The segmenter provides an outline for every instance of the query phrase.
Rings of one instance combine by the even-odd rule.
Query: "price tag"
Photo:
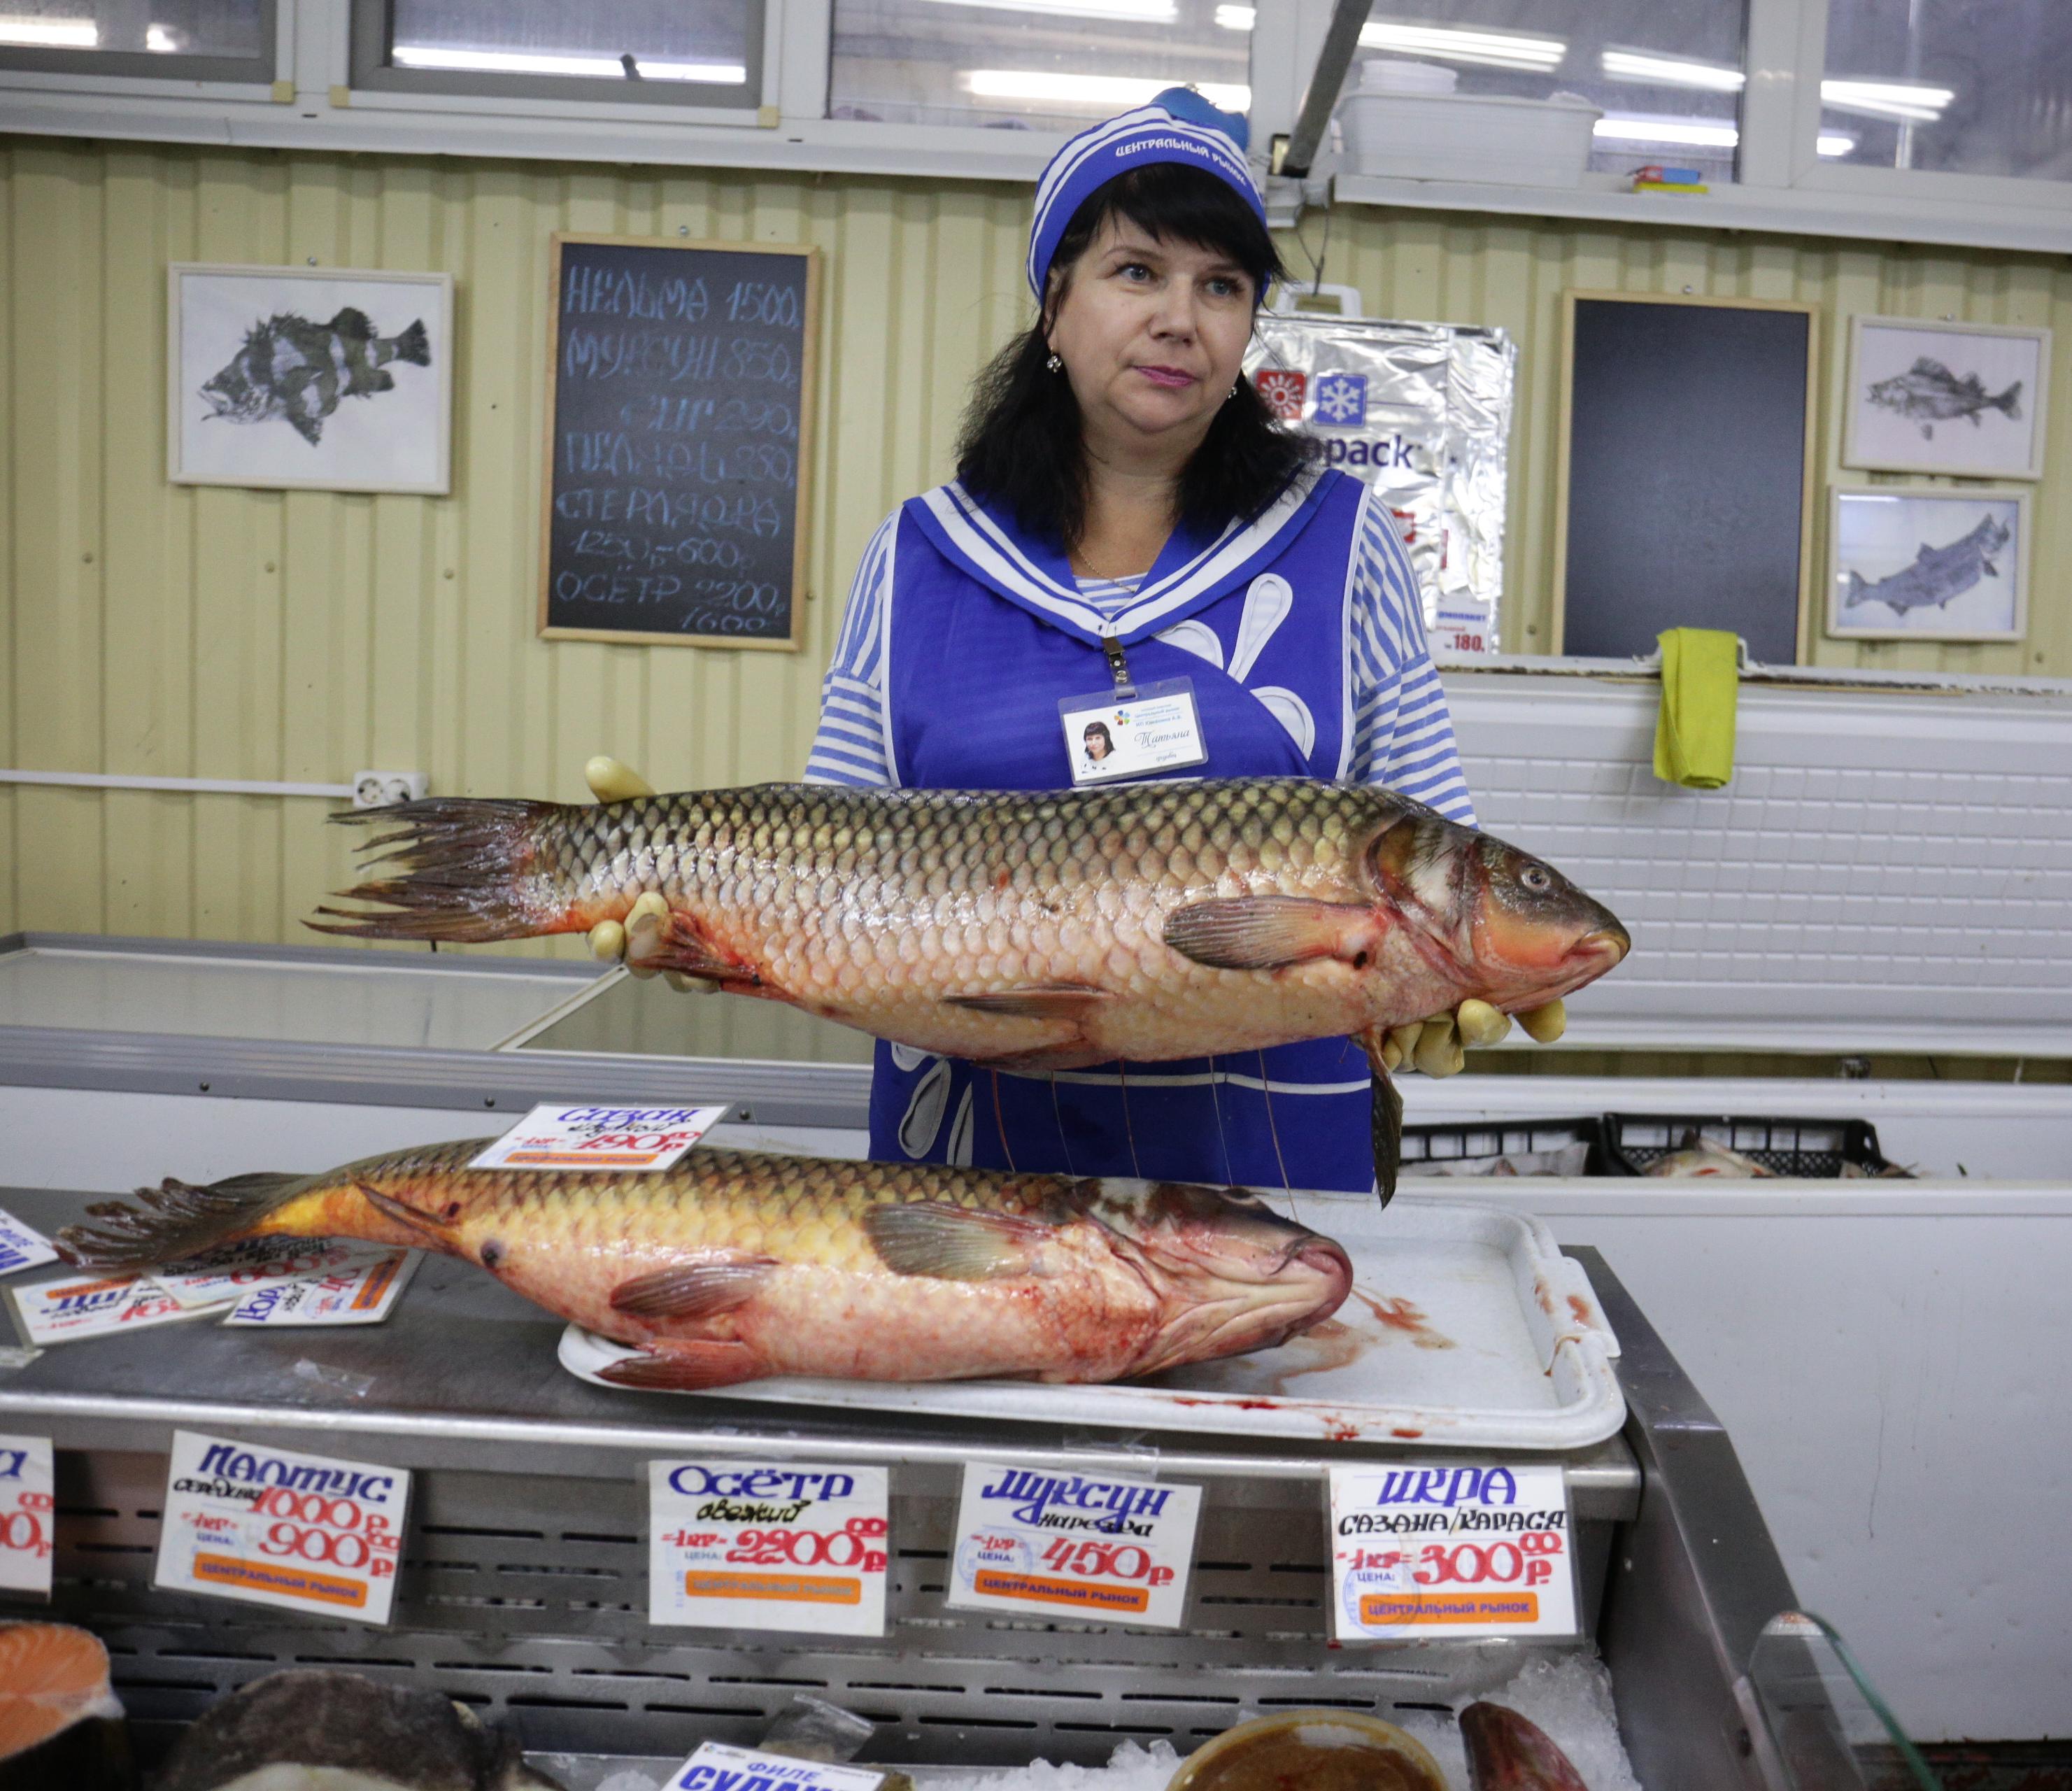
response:
[[[245,1294],[222,1322],[225,1328],[294,1328],[372,1324],[385,1320],[401,1296],[422,1255],[419,1251],[356,1244],[347,1246],[339,1262],[316,1274],[263,1285]]]
[[[53,1451],[47,1439],[0,1435],[0,1591],[27,1594],[47,1600],[51,1595],[55,1530]]]
[[[59,1253],[45,1237],[5,1211],[0,1208],[0,1275],[5,1275],[57,1260]]]
[[[1574,1635],[1577,1631],[1572,1531],[1564,1476],[1559,1465],[1335,1465],[1330,1471],[1334,1637],[1339,1641]]]
[[[299,1611],[329,1613],[379,1625],[388,1620],[411,1478],[408,1472],[175,1431],[154,1585]]]
[[[708,1742],[702,1744],[669,1781],[668,1791],[874,1791],[885,1784],[888,1774],[866,1768],[798,1760],[776,1754]]]
[[[148,1272],[147,1279],[182,1306],[193,1310],[216,1307],[239,1300],[258,1287],[332,1270],[348,1262],[385,1254],[388,1247],[343,1239],[263,1237],[245,1240],[186,1261],[162,1266]]]
[[[6,1296],[29,1342],[40,1346],[199,1317],[222,1308],[224,1299],[208,1307],[188,1307],[142,1277],[101,1277],[88,1274],[8,1289]]]
[[[671,1167],[730,1110],[727,1105],[689,1108],[677,1106],[616,1107],[588,1104],[540,1105],[471,1162],[471,1168],[570,1168],[619,1171],[659,1171]]]
[[[1012,1611],[1026,1616],[1038,1610],[1141,1626],[1180,1627],[1199,1511],[1200,1488],[972,1462],[965,1465],[947,1604],[957,1607]]]
[[[885,1468],[728,1461],[653,1461],[650,1471],[650,1624],[876,1637],[884,1635],[888,1552],[889,1472]]]

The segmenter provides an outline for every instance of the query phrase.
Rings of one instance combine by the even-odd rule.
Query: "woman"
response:
[[[1357,480],[1321,468],[1314,442],[1280,427],[1240,368],[1257,307],[1281,266],[1231,121],[1181,89],[1069,142],[1038,183],[1026,270],[1039,316],[980,377],[960,444],[956,480],[902,504],[877,530],[862,558],[828,673],[807,780],[861,786],[1050,789],[1093,776],[1086,714],[1159,693],[1193,753],[1181,776],[1301,776],[1379,782],[1473,824],[1442,692],[1426,649],[1416,580],[1382,500]],[[871,1155],[1018,1168],[1366,1191],[1373,1186],[1369,1069],[1359,1048],[1336,1038],[1233,1056],[1017,1077],[878,1042],[871,1101]],[[1490,1043],[1509,1023],[1480,1003],[1394,1035],[1388,1056],[1442,1074],[1460,1067],[1460,1042]],[[592,780],[601,797],[631,793],[606,768]]]

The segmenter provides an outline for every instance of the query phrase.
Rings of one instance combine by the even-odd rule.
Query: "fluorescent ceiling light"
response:
[[[1934,122],[1956,96],[1953,90],[1921,83],[1848,79],[1830,79],[1821,83],[1823,104],[1840,111],[1905,121]]]
[[[99,30],[95,20],[14,16],[0,17],[0,43],[47,47],[96,48],[99,44]]]
[[[1566,41],[1491,31],[1408,24],[1371,23],[1361,27],[1359,41],[1363,47],[1384,49],[1410,56],[1531,71],[1548,71],[1559,65],[1567,53]]]
[[[1257,8],[1252,6],[1234,4],[1219,4],[1215,7],[1215,23],[1221,28],[1248,32],[1254,28]]]
[[[960,78],[971,94],[982,97],[1125,107],[1144,104],[1167,87],[1184,84],[1167,78],[1069,75],[1043,71],[982,69],[965,72]],[[1201,96],[1221,109],[1241,113],[1248,110],[1252,94],[1248,85],[1196,83]]]
[[[933,0],[933,3],[1018,12],[1147,23],[1172,23],[1177,18],[1176,0]]]
[[[1856,146],[1858,139],[1845,133],[1822,131],[1815,140],[1819,155],[1832,158],[1847,156]]]
[[[1654,120],[1636,117],[1603,117],[1592,128],[1595,139],[1620,142],[1657,143],[1733,149],[1738,142],[1738,130],[1733,125],[1686,120]]]
[[[147,26],[146,38],[146,51],[154,53],[177,53],[182,47],[178,35],[170,27],[158,23]]]
[[[1719,92],[1740,92],[1746,83],[1742,69],[1700,60],[1609,48],[1600,54],[1602,70],[1609,78]]]
[[[397,44],[392,50],[392,62],[409,68],[533,75],[564,76],[627,80],[628,77],[619,58],[604,56],[559,55],[468,50]],[[640,79],[734,84],[746,83],[746,70],[741,63],[653,61],[635,59]]]

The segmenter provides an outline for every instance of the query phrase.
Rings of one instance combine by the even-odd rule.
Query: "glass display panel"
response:
[[[142,75],[162,74],[183,78],[269,80],[272,79],[272,8],[266,0],[0,0],[0,67],[97,69]]]
[[[1363,64],[1377,60],[1418,64],[1451,75],[1457,94],[1544,100],[1560,93],[1581,97],[1604,112],[1594,127],[1590,169],[1626,175],[1648,164],[1696,169],[1708,183],[1733,180],[1737,163],[1746,13],[1745,0],[1424,0],[1411,7],[1377,3],[1363,29],[1347,93],[1360,89]],[[1436,77],[1408,74],[1426,92]]]
[[[2072,179],[2072,9],[2062,0],[1831,0],[1822,97],[1823,150],[1853,165],[2054,180]]]
[[[1205,0],[834,0],[828,114],[837,119],[1052,130],[1075,129],[1143,102],[1167,86],[1192,84],[1225,110],[1248,110],[1251,9]]]
[[[371,85],[454,92],[750,107],[759,103],[763,0],[600,0],[579,7],[560,0],[512,0],[493,6],[476,0],[359,0],[355,25],[363,41],[371,24],[384,27],[376,68],[356,68],[355,79]]]

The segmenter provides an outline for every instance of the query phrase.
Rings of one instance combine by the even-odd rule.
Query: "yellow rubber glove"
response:
[[[609,920],[597,924],[587,935],[591,953],[602,962],[623,963],[632,975],[645,979],[659,974],[656,969],[644,961],[664,940],[669,907],[660,894],[649,891],[637,898],[624,923]],[[614,757],[601,755],[586,761],[584,776],[594,797],[602,804],[657,794],[641,775]],[[674,972],[661,972],[672,987],[684,993],[710,994],[719,989],[717,982]]]
[[[1492,1046],[1507,1035],[1512,1019],[1488,1003],[1472,998],[1454,1011],[1392,1029],[1383,1049],[1383,1064],[1391,1073],[1406,1067],[1436,1077],[1451,1076],[1464,1068],[1466,1050]],[[1546,1044],[1560,1038],[1565,1028],[1565,1008],[1558,999],[1540,1008],[1516,1015],[1518,1022],[1535,1041]]]

